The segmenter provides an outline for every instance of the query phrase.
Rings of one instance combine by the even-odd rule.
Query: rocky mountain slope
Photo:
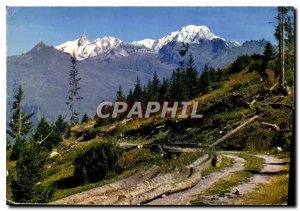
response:
[[[11,56],[7,57],[7,83],[8,105],[10,107],[15,85],[19,83],[23,85],[26,94],[25,101],[25,106],[28,107],[28,111],[35,111],[37,121],[43,114],[53,121],[59,113],[66,114],[66,107],[65,102],[67,98],[68,84],[68,73],[70,66],[70,54],[75,54],[79,61],[78,68],[81,79],[81,94],[84,98],[80,105],[79,112],[91,115],[95,114],[97,105],[104,100],[114,100],[116,91],[121,84],[126,95],[138,76],[143,84],[147,83],[153,76],[154,72],[158,73],[159,78],[165,77],[169,77],[174,69],[178,66],[179,58],[178,50],[182,47],[182,41],[190,44],[188,52],[193,55],[199,72],[201,72],[205,64],[216,67],[221,67],[227,65],[232,62],[240,55],[257,53],[261,54],[265,44],[265,40],[257,41],[250,41],[246,42],[241,45],[234,41],[226,41],[225,39],[215,35],[205,26],[199,26],[189,25],[175,32],[173,32],[157,40],[148,39],[140,41],[129,43],[124,42],[119,39],[108,36],[91,41],[90,42],[86,36],[82,36],[78,39],[64,43],[55,47],[49,46],[42,42],[38,44],[31,50],[21,55]]]

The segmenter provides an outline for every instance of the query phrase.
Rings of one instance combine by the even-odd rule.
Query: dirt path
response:
[[[244,167],[245,160],[235,155],[231,155],[227,154],[229,155],[224,155],[230,158],[233,158],[235,161],[234,165],[231,167],[226,168],[218,172],[215,172],[210,174],[206,177],[201,180],[197,185],[192,188],[185,191],[180,192],[165,196],[164,198],[159,198],[152,201],[147,204],[152,205],[184,205],[197,198],[198,194],[217,181],[222,178],[225,177],[234,172],[242,170]]]
[[[241,200],[240,196],[244,195],[253,191],[261,184],[266,183],[268,183],[274,175],[283,170],[284,166],[283,168],[284,161],[273,156],[267,155],[254,155],[257,157],[263,158],[264,160],[264,165],[262,170],[257,174],[250,178],[250,180],[241,184],[231,188],[230,193],[228,193],[223,196],[214,195],[208,196],[203,197],[203,201],[205,204],[218,205],[224,204],[233,205],[238,205],[242,203]]]

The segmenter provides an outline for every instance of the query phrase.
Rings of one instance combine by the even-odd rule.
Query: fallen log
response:
[[[194,168],[197,167],[201,165],[209,159],[209,155],[207,154],[203,155],[203,156],[199,158],[195,161],[186,167],[190,168]]]
[[[164,178],[155,178],[156,182],[153,183],[154,185],[143,186],[139,191],[133,192],[128,193],[130,194],[125,195],[118,201],[115,204],[131,205],[142,204],[150,201],[158,197],[181,191],[191,188],[200,182],[201,176],[201,169],[205,166],[210,163],[208,154],[205,154],[197,160],[191,164],[182,169],[180,173],[175,173],[163,175]],[[190,167],[194,165],[196,167]],[[149,181],[148,184],[152,184]]]
[[[191,188],[200,182],[201,178],[201,174],[198,170],[197,173],[193,167],[190,169],[195,171],[190,177],[182,181],[174,183],[168,184],[162,184],[157,188],[146,193],[141,195],[139,195],[131,200],[130,201],[130,205],[142,204],[150,201],[164,194],[166,195],[186,190]]]
[[[179,172],[174,172],[166,174],[158,175],[157,177],[147,180],[141,182],[131,187],[125,189],[121,189],[117,191],[110,193],[104,196],[95,196],[90,198],[84,202],[79,204],[87,204],[110,205],[124,205],[139,204],[144,203],[160,196],[160,195],[173,193],[190,188],[192,185],[197,184],[198,180],[194,180],[190,182],[188,182],[193,175],[198,172],[202,168],[198,166],[201,165],[210,158],[206,153],[193,163],[197,167],[197,171],[193,168],[189,166],[185,167]],[[200,174],[198,178],[200,181]]]
[[[269,127],[274,130],[274,131],[279,132],[281,131],[280,127],[278,125],[265,122],[263,122],[260,124],[268,127]]]
[[[294,110],[294,106],[292,105],[281,103],[269,103],[268,105],[272,107],[273,108],[277,109],[283,107],[285,107],[289,109]]]
[[[92,197],[88,201],[80,203],[81,204],[92,204],[90,203],[101,205],[127,205],[131,204],[131,200],[136,197],[137,197],[157,188],[161,185],[163,184],[165,185],[171,182],[178,182],[189,176],[190,172],[186,171],[182,171],[179,173],[171,173],[160,175],[152,179],[143,181],[137,184],[132,186],[125,189],[121,189],[117,191],[110,194],[104,195],[100,197],[96,196]]]
[[[196,168],[190,168],[190,174],[188,178],[179,182],[170,184],[164,185],[163,184],[157,188],[150,191],[145,194],[144,194],[132,199],[130,202],[131,205],[138,204],[143,204],[151,201],[163,195],[167,195],[189,189],[193,187],[199,183],[201,179],[201,171],[209,165],[210,165],[211,160],[207,160],[207,155],[204,155],[199,159],[206,162],[202,162],[201,166],[199,166]]]
[[[159,174],[160,170],[160,168],[159,167],[154,165],[149,169],[146,171],[138,171],[133,175],[129,177],[119,181],[106,185],[92,189],[76,194],[70,196],[50,203],[51,204],[79,204],[83,202],[88,198],[92,198],[94,196],[108,195],[110,193],[117,191],[121,189],[125,189],[133,186],[143,181],[145,181],[151,179],[155,177]]]
[[[225,135],[219,139],[215,142],[210,145],[209,144],[209,148],[212,148],[224,141],[228,138],[233,135],[246,126],[251,123],[259,117],[260,116],[256,115],[246,121],[242,124]]]

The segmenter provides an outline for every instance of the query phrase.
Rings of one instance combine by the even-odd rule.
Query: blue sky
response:
[[[28,51],[32,48],[40,41],[42,41],[49,45],[57,45],[66,41],[77,39],[80,35],[84,34],[91,40],[108,35],[116,37],[124,41],[129,42],[147,38],[156,39],[161,37],[186,25],[206,25],[214,34],[222,37],[228,40],[236,40],[240,42],[253,39],[265,39],[275,43],[273,35],[275,22],[276,11],[276,7],[11,7],[7,9],[7,45],[8,55],[15,55]]]

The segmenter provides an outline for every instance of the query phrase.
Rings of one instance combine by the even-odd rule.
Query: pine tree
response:
[[[263,54],[263,59],[261,63],[261,65],[257,65],[256,70],[257,68],[258,73],[263,77],[266,77],[266,71],[269,61],[275,58],[275,52],[273,47],[271,43],[269,42],[267,42],[265,46],[265,48]]]
[[[198,77],[198,73],[196,67],[194,63],[194,60],[192,54],[190,54],[187,62],[186,75],[186,83],[188,95],[188,99],[192,99],[196,97],[199,93],[199,89],[197,77]]]
[[[127,103],[132,104],[134,100],[133,95],[132,88],[131,90],[130,88],[129,93],[126,100]]]
[[[68,123],[65,120],[62,114],[60,114],[57,119],[55,123],[56,131],[62,135],[60,136],[64,136],[66,132],[68,127]]]
[[[8,136],[9,135],[16,140],[15,144],[14,144],[12,152],[11,157],[12,160],[18,159],[19,153],[22,146],[22,141],[26,136],[32,129],[33,125],[32,124],[29,120],[33,115],[33,113],[29,114],[29,115],[24,112],[23,111],[22,105],[24,98],[24,92],[21,85],[19,85],[18,89],[14,97],[15,101],[13,103],[13,113],[9,126],[10,127],[7,131]]]
[[[175,72],[174,70],[171,77],[170,92],[170,96],[172,100],[177,101],[186,101],[188,98],[188,94],[186,85],[185,80],[186,82],[185,75],[185,71],[184,71],[179,68],[177,68]]]
[[[20,157],[17,162],[16,167],[17,175],[16,180],[13,180],[11,186],[13,197],[13,202],[24,203],[42,203],[47,202],[53,193],[52,189],[46,188],[41,185],[40,182],[42,179],[43,166],[45,161],[41,155],[38,145],[36,141],[31,140],[29,141],[25,141],[20,154]]]
[[[156,72],[155,71],[151,84],[150,83],[149,96],[149,100],[152,101],[158,101],[159,97],[160,81],[157,76]]]
[[[142,101],[143,103],[147,103],[149,100],[148,91],[146,86],[144,84],[142,94]]]
[[[170,85],[168,79],[163,78],[162,84],[160,88],[159,95],[159,101],[162,102],[168,99],[170,89]]]
[[[45,117],[42,117],[37,127],[36,131],[34,135],[34,139],[41,147],[41,149],[50,151],[55,146],[60,142],[62,141],[62,137],[60,133],[58,132],[54,126],[49,123]]]
[[[82,120],[81,121],[82,125],[83,123],[87,123],[89,120],[90,119],[87,114],[84,114]]]
[[[137,78],[134,89],[133,94],[133,100],[136,101],[141,101],[142,99],[142,89],[139,77],[137,77]]]
[[[205,65],[204,70],[200,77],[200,84],[199,82],[201,92],[204,92],[205,93],[211,90],[211,82],[210,73],[209,69],[207,65]]]
[[[120,85],[117,92],[116,101],[119,102],[124,102],[126,100],[124,95],[123,92],[122,88]]]
[[[268,62],[273,59],[274,59],[276,54],[275,55],[275,51],[271,43],[269,42],[267,42],[265,46],[264,52],[263,53],[264,59],[267,63]]]
[[[79,94],[80,87],[79,85],[79,81],[82,79],[79,77],[79,73],[77,69],[77,60],[75,54],[73,54],[71,58],[71,68],[69,72],[69,82],[70,90],[68,91],[69,95],[68,101],[66,103],[69,107],[69,109],[71,113],[70,122],[71,126],[73,126],[78,123],[78,118],[79,114],[77,111],[77,106],[78,100],[82,99],[82,98]]]

